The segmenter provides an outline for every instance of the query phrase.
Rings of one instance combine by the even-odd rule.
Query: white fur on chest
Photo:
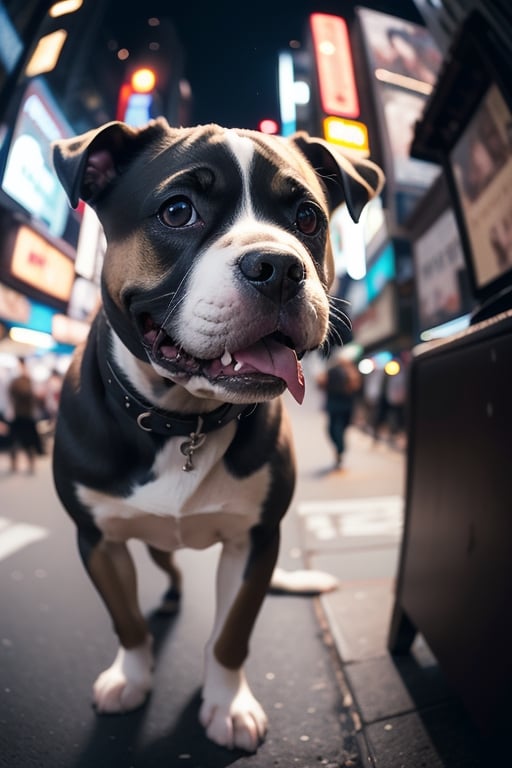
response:
[[[244,479],[236,478],[228,472],[222,459],[236,429],[235,424],[229,424],[220,431],[208,436],[204,444],[193,456],[194,469],[188,472],[182,470],[185,458],[179,449],[185,438],[171,439],[157,455],[152,468],[154,479],[147,483],[135,485],[127,497],[119,497],[96,491],[81,485],[77,488],[79,498],[90,510],[96,523],[106,537],[121,540],[136,538],[163,549],[175,549],[184,546],[202,548],[218,541],[237,537],[258,522],[262,504],[267,495],[270,481],[270,470],[268,464]]]

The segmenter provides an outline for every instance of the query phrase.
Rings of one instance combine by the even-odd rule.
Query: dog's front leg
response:
[[[153,666],[152,641],[138,603],[136,576],[133,560],[125,544],[102,541],[91,550],[85,551],[80,541],[80,550],[89,574],[104,601],[113,621],[120,643],[120,647],[112,665],[100,674],[94,684],[94,701],[97,711],[103,713],[125,712],[136,708],[145,702],[152,685],[152,670]]]
[[[252,693],[245,676],[243,664],[248,654],[249,641],[252,630],[268,587],[277,558],[279,546],[279,531],[259,528],[252,531],[252,547],[247,536],[243,541],[225,543],[220,558],[217,577],[217,605],[214,629],[206,648],[205,659],[205,676],[200,721],[205,728],[208,737],[218,744],[231,749],[236,747],[254,752],[266,733],[267,718],[261,706]]]

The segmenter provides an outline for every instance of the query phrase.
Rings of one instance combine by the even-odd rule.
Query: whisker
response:
[[[176,290],[173,292],[171,301],[170,302],[167,311],[163,320],[162,325],[165,325],[176,311],[181,303],[184,301],[186,293],[184,292],[176,299],[185,281],[189,275],[192,269],[191,265],[187,270],[180,282]]]
[[[343,339],[340,333],[337,328],[333,327],[332,326],[329,330],[328,339],[331,343],[332,344],[333,342],[338,345],[342,346],[343,344]]]
[[[347,300],[337,296],[333,295],[329,295],[328,298],[329,303],[339,303],[348,306],[350,306],[351,302]]]
[[[350,340],[351,336],[352,325],[350,319],[344,310],[339,305],[349,306],[349,302],[332,295],[329,299],[329,320],[326,338],[320,349],[321,354],[325,357],[329,357],[334,347],[338,346],[342,346]]]
[[[339,309],[335,307],[331,307],[329,313],[330,317],[334,317],[349,324],[350,323],[350,319],[348,315],[346,313]]]
[[[160,294],[146,300],[149,302],[152,302],[159,301],[163,299],[168,296],[172,297],[173,295],[174,297],[175,293],[175,292],[171,291]]]
[[[331,310],[329,314],[329,318],[331,322],[335,322],[344,326],[350,330],[352,325],[349,317],[344,313],[339,310]]]

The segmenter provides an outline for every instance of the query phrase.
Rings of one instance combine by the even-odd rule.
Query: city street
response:
[[[91,685],[99,671],[110,664],[117,647],[106,612],[83,571],[75,546],[74,528],[60,506],[53,489],[49,457],[40,458],[35,476],[7,474],[7,456],[0,455],[1,488],[0,571],[3,587],[0,670],[2,682],[0,765],[12,768],[91,768],[124,768],[184,766],[208,768],[231,765],[271,766],[360,765],[353,705],[317,599],[269,594],[254,633],[248,675],[254,690],[270,717],[269,735],[256,756],[216,748],[205,737],[197,720],[203,646],[212,624],[214,572],[217,548],[202,552],[181,551],[178,556],[185,575],[183,608],[177,618],[167,619],[151,614],[165,585],[161,574],[154,568],[141,545],[134,541],[132,550],[140,568],[140,599],[155,635],[158,660],[155,688],[145,708],[126,716],[96,716],[91,706]],[[324,512],[326,504],[343,497],[400,494],[403,458],[399,453],[377,448],[368,452],[368,468],[361,464],[368,438],[352,430],[345,472],[330,474],[331,452],[325,436],[325,422],[316,391],[312,385],[301,409],[290,402],[300,468],[298,490],[285,524],[280,565],[286,568],[302,568],[308,548],[319,554],[312,541],[319,531],[318,520],[325,520],[306,505],[316,502]],[[336,559],[333,537],[320,532],[326,563]],[[389,550],[384,550],[380,567],[389,569]],[[394,564],[396,546],[390,552]]]
[[[510,764],[512,637],[508,450],[512,419],[509,361],[512,349],[512,16],[504,0],[408,0],[359,3],[199,3],[8,0],[0,9],[0,768],[496,768]],[[264,595],[276,551],[268,523],[291,495],[283,423],[249,402],[280,389],[293,426],[298,479],[281,531],[281,545],[273,583]],[[232,697],[225,665],[238,666],[250,638],[244,673],[268,718],[268,733],[256,753],[225,749],[208,740],[198,714],[218,741],[229,742],[233,724],[236,743],[255,747],[249,716],[261,735],[265,722],[242,683]],[[229,536],[232,546],[216,577],[221,544],[174,554],[183,578],[178,613],[164,613],[174,600],[159,550],[185,543],[221,542]],[[81,528],[80,547],[103,602],[81,563],[75,526],[55,492],[52,468],[52,444],[59,405],[66,416],[59,426],[57,486]],[[240,569],[234,518],[249,520],[253,542],[242,589],[236,592]],[[96,546],[86,506],[114,543],[142,533],[151,546],[129,539],[138,581],[122,546]],[[205,397],[213,389],[244,401],[206,414],[191,399]],[[202,705],[204,649],[210,637],[220,663],[209,668]],[[167,526],[156,518],[176,506],[184,518]],[[153,643],[154,678],[146,628],[133,595],[135,586]],[[141,705],[125,714],[98,714],[92,690],[101,711]],[[63,378],[76,351],[82,356],[63,388]],[[119,652],[113,625],[134,653]],[[266,597],[256,621],[250,601]],[[253,506],[262,501],[260,526]],[[304,571],[314,587],[300,586]]]

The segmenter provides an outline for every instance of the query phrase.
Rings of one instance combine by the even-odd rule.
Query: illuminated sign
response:
[[[153,95],[149,93],[133,93],[132,91],[128,98],[123,121],[134,127],[139,127],[145,125],[151,118],[151,110],[153,103]]]
[[[136,93],[149,93],[153,91],[156,85],[156,76],[153,70],[146,68],[137,69],[132,75],[131,82],[132,90]]]
[[[316,13],[310,16],[310,22],[317,69],[321,104],[324,113],[332,115],[353,118],[358,118],[360,110],[347,25],[341,17],[326,14]]]
[[[45,239],[27,227],[21,226],[18,231],[14,246],[11,263],[11,272],[13,276],[42,292],[63,301],[68,302],[75,274],[74,265],[71,259],[52,245]]]
[[[396,276],[395,257],[395,251],[392,242],[388,241],[381,252],[368,267],[367,272],[363,279],[354,281],[349,287],[346,297],[350,304],[351,310],[351,319],[353,320],[367,309],[383,292],[388,283],[393,282]]]
[[[52,71],[56,66],[68,35],[67,30],[59,29],[40,38],[37,43],[34,51],[25,69],[25,77],[30,78]]]
[[[40,222],[44,223],[52,235],[62,236],[70,210],[66,194],[53,169],[51,158],[51,143],[55,140],[71,135],[72,132],[54,102],[48,89],[41,80],[33,80],[26,89],[13,131],[2,184],[4,191],[26,209]]]
[[[82,218],[76,252],[75,265],[75,269],[76,273],[90,280],[92,280],[99,276],[106,248],[106,241],[102,226],[94,210],[89,205],[84,205]]]
[[[461,290],[464,284],[465,261],[455,217],[453,211],[449,209],[442,214],[415,242],[413,246],[416,281],[417,301],[416,306],[419,318],[420,330],[430,329],[464,314],[470,310],[469,303]]]
[[[330,221],[330,232],[331,242],[335,263],[335,270],[337,275],[347,274],[354,280],[359,280],[366,275],[366,252],[363,225],[354,223],[345,204],[335,210]]]
[[[323,125],[325,138],[330,142],[342,146],[347,149],[354,150],[363,156],[369,156],[369,146],[368,131],[367,127],[364,123],[339,117],[330,116],[325,118]]]
[[[52,336],[58,343],[76,346],[85,341],[89,333],[90,327],[88,323],[82,322],[61,314],[57,314],[53,316],[52,325]]]
[[[279,125],[275,120],[266,118],[260,121],[258,128],[262,133],[269,134],[277,134],[279,131]]]
[[[292,135],[296,129],[296,103],[294,97],[294,66],[292,54],[288,52],[279,53],[278,68],[279,96],[282,131],[283,136]]]
[[[383,120],[379,120],[378,127],[384,151],[390,154],[385,163],[389,180],[393,176],[396,184],[423,189],[430,187],[440,170],[437,165],[411,157],[410,150],[416,124],[424,111],[427,97],[435,84],[443,56],[426,28],[397,17],[366,8],[357,8],[356,13],[358,17],[369,66],[375,77],[371,82],[376,102],[381,105]]]
[[[146,68],[141,68],[134,71],[129,81],[122,84],[119,92],[116,118],[125,122],[132,126],[136,127],[144,125],[151,119],[155,93],[156,81],[156,75],[153,70]]]

